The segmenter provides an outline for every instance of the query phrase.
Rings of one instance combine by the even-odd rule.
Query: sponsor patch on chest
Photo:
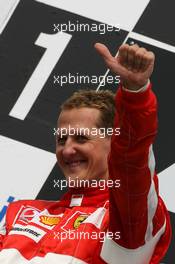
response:
[[[22,235],[27,237],[33,240],[37,243],[41,240],[46,233],[45,231],[41,229],[36,227],[36,226],[29,225],[23,226],[25,225],[15,224],[11,230],[10,229],[9,235]]]

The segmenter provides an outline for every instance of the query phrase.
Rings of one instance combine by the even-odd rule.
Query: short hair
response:
[[[108,128],[113,128],[114,124],[115,108],[115,95],[112,91],[108,90],[101,90],[97,92],[96,90],[81,90],[74,92],[61,106],[61,111],[66,110],[70,110],[76,108],[80,108],[84,107],[93,108],[100,110],[100,118],[97,122],[97,127],[100,128],[102,127],[107,129]]]

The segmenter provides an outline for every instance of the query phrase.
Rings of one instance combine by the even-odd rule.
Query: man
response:
[[[64,103],[58,121],[56,152],[58,163],[69,183],[74,184],[59,202],[38,201],[19,201],[11,204],[8,209],[6,220],[6,229],[1,233],[0,244],[1,249],[0,258],[0,263],[8,264],[29,263],[35,264],[40,263],[57,264],[55,263],[100,264],[104,263],[117,264],[158,264],[166,252],[170,242],[171,232],[168,214],[163,202],[158,194],[158,181],[154,167],[154,158],[152,148],[152,144],[157,132],[157,108],[156,97],[152,91],[149,79],[152,73],[154,65],[154,54],[136,45],[130,46],[125,44],[120,47],[118,57],[114,58],[103,44],[96,44],[95,48],[104,59],[108,67],[115,73],[120,75],[122,86],[117,90],[115,120],[113,125],[114,107],[114,97],[109,91],[101,91],[97,93],[92,91],[81,91],[75,94]],[[101,189],[101,180],[105,181],[105,185]],[[108,132],[104,137],[100,131]]]

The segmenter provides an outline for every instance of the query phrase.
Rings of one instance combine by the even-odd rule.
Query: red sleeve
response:
[[[151,183],[151,174],[149,166],[149,155],[151,151],[150,149],[157,132],[157,105],[156,98],[151,89],[151,84],[145,92],[134,93],[125,91],[120,87],[116,96],[116,106],[117,112],[115,120],[115,127],[120,127],[120,136],[112,136],[111,151],[109,161],[109,172],[110,176],[113,180],[120,179],[120,188],[115,188],[111,190],[110,197],[111,202],[110,205],[110,228],[113,233],[118,229],[121,234],[120,244],[128,248],[136,248],[144,243],[148,216],[148,206],[147,201]]]
[[[158,183],[157,176],[155,172],[155,161],[152,146],[154,140],[157,133],[158,122],[157,117],[157,102],[156,97],[151,89],[151,85],[143,92],[134,93],[124,90],[120,87],[117,92],[116,99],[116,107],[117,111],[115,119],[115,127],[120,127],[120,135],[112,135],[111,150],[109,157],[109,176],[113,181],[120,180],[120,188],[110,188],[110,210],[109,231],[115,234],[118,230],[120,233],[120,239],[105,242],[102,251],[102,258],[109,263],[115,263],[116,259],[121,260],[121,263],[133,263],[138,264],[149,263],[155,248],[161,236],[165,231],[166,220],[165,219],[165,213],[162,208],[158,193]]]

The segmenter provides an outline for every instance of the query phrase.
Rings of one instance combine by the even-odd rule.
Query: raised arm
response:
[[[121,75],[121,85],[117,92],[116,99],[116,107],[117,111],[115,119],[115,126],[120,128],[120,136],[112,136],[111,151],[109,157],[109,175],[113,180],[120,179],[121,187],[118,189],[113,188],[110,192],[110,216],[109,231],[115,232],[120,230],[121,239],[116,241],[106,240],[102,249],[102,257],[108,263],[120,263],[125,264],[132,263],[137,264],[160,263],[150,261],[159,261],[168,247],[168,227],[166,230],[166,223],[167,213],[162,201],[158,194],[158,182],[155,170],[155,163],[152,146],[157,130],[157,103],[156,98],[151,89],[151,85],[149,79],[153,71],[155,57],[153,53],[141,48],[137,45],[130,46],[126,44],[120,47],[118,57],[114,58],[103,44],[96,44],[95,47],[100,54],[104,59],[108,67],[115,73]],[[155,252],[160,251],[159,244],[164,244],[162,252],[157,256]],[[115,262],[117,258],[119,262]]]

